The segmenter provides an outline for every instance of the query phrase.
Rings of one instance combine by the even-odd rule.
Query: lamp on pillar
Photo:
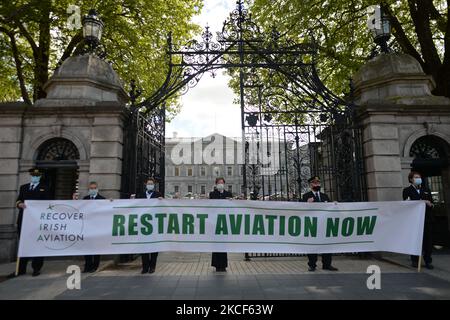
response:
[[[391,25],[389,17],[385,13],[380,6],[374,6],[375,12],[369,15],[368,24],[369,29],[371,32],[375,42],[380,48],[382,53],[387,53],[392,52],[388,46],[388,41],[391,35]],[[376,56],[377,52],[375,48],[372,52],[371,57]]]
[[[94,9],[91,9],[87,15],[83,17],[82,23],[83,27],[83,36],[87,45],[89,49],[89,52],[93,53],[100,43],[101,38],[104,25],[102,21],[98,18],[97,13]]]

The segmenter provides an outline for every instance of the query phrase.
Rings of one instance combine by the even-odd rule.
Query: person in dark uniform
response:
[[[156,267],[158,252],[152,252],[151,254],[147,253],[141,254],[142,262],[142,269],[141,274],[149,273],[154,273]],[[146,188],[145,192],[137,194],[135,198],[143,199],[147,198],[148,199],[153,199],[155,198],[162,199],[162,195],[157,191],[155,189],[155,178],[148,178],[146,182]],[[133,199],[133,194],[132,197]]]
[[[100,255],[86,255],[85,258],[85,263],[83,272],[85,273],[89,272],[90,273],[94,272],[98,269],[100,261]],[[102,200],[106,198],[99,194],[98,189],[98,183],[93,181],[89,183],[88,190],[88,195],[87,195],[82,199],[85,200]],[[78,199],[77,194],[74,198],[74,199]]]
[[[228,191],[224,190],[225,186],[225,179],[221,177],[216,178],[214,191],[210,192],[209,197],[211,199],[232,199],[232,194]],[[227,252],[213,252],[212,257],[211,266],[215,267],[217,272],[226,272],[227,264]]]
[[[320,192],[321,185],[320,184],[320,178],[316,176],[309,178],[308,181],[310,184],[311,191],[304,194],[302,198],[302,202],[329,202],[330,200],[327,194]],[[322,268],[325,270],[334,271],[338,271],[338,269],[332,266],[332,254],[322,254]],[[316,254],[308,254],[308,266],[309,266],[308,270],[312,272],[316,270],[316,266],[318,255]]]
[[[424,225],[423,242],[423,256],[426,269],[434,269],[432,262],[432,249],[433,245],[432,240],[432,225],[433,221],[432,210],[433,205],[431,191],[423,185],[422,176],[417,172],[413,171],[408,174],[408,179],[411,185],[403,190],[403,200],[425,200],[426,204],[426,208]],[[416,268],[418,267],[419,256],[411,256],[412,266]]]
[[[18,228],[18,232],[19,238],[21,235],[21,230],[24,210],[26,207],[25,200],[49,200],[50,198],[48,187],[44,185],[41,181],[42,173],[38,168],[33,168],[29,170],[30,176],[30,183],[25,184],[20,187],[19,195],[16,202],[16,206],[19,210],[18,220],[17,221]],[[32,267],[33,271],[32,276],[38,276],[43,265],[44,261],[44,257],[31,257],[32,263]],[[22,257],[19,261],[19,265],[18,276],[26,274],[27,265],[30,258]],[[15,275],[14,273],[8,276],[13,278]]]

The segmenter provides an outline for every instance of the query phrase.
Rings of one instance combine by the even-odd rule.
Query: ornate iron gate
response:
[[[131,194],[135,194],[144,190],[144,184],[146,179],[150,177],[154,177],[159,185],[160,192],[164,195],[165,168],[164,163],[165,149],[164,151],[165,125],[165,104],[157,106],[146,112],[141,112],[141,108],[134,103],[141,92],[137,90],[134,81],[132,81],[130,94],[131,100],[131,104],[128,117],[125,122],[124,134],[123,165],[122,170],[123,176],[127,179],[122,179],[121,194],[121,198],[129,198]]]
[[[159,152],[160,162],[164,154],[163,130],[158,132],[158,138],[153,140],[150,135],[139,141],[140,130],[150,133],[148,124],[141,124],[152,119],[163,120],[164,102],[177,94],[183,94],[196,85],[206,72],[214,76],[217,69],[226,69],[233,78],[238,92],[241,110],[242,140],[245,144],[243,159],[243,175],[242,194],[252,199],[297,201],[308,188],[307,179],[312,175],[322,176],[324,190],[335,201],[366,201],[366,192],[362,153],[361,129],[355,126],[351,88],[346,100],[335,95],[321,82],[316,69],[317,49],[312,34],[307,34],[310,41],[303,43],[296,43],[281,36],[275,29],[264,32],[253,22],[242,0],[238,0],[236,8],[224,23],[222,30],[214,37],[207,26],[200,41],[194,40],[182,46],[173,43],[170,34],[168,40],[168,74],[162,87],[151,96],[134,105],[134,110],[146,110],[132,115],[132,129],[127,136],[127,145],[132,145],[136,141],[137,149],[125,156],[132,158],[125,161],[135,165],[125,169],[139,178],[148,171],[140,167],[139,161],[147,159],[141,153],[148,154],[138,145],[142,142],[156,141],[154,146]],[[164,178],[164,166],[160,163],[160,169],[151,169],[153,174],[159,172],[161,182]],[[135,186],[124,186],[124,190],[136,190]]]

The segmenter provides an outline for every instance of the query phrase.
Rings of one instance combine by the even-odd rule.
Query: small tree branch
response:
[[[421,64],[422,68],[425,68],[425,63],[419,53],[412,44],[406,35],[399,21],[396,16],[392,12],[388,4],[382,2],[381,7],[382,9],[389,18],[391,22],[393,29],[393,34],[403,51],[408,54],[414,57]]]
[[[72,53],[78,44],[83,40],[83,36],[81,31],[79,32],[73,36],[71,40],[65,49],[62,55],[57,64],[57,67],[61,65],[66,59],[72,55]]]

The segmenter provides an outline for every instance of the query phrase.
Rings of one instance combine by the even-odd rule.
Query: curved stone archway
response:
[[[450,137],[444,133],[437,131],[432,131],[428,129],[424,128],[415,131],[408,137],[405,143],[403,148],[403,152],[402,156],[405,158],[409,158],[410,156],[410,152],[411,148],[416,141],[421,138],[425,136],[434,136],[438,138],[440,138],[446,142],[449,147],[450,145]]]

